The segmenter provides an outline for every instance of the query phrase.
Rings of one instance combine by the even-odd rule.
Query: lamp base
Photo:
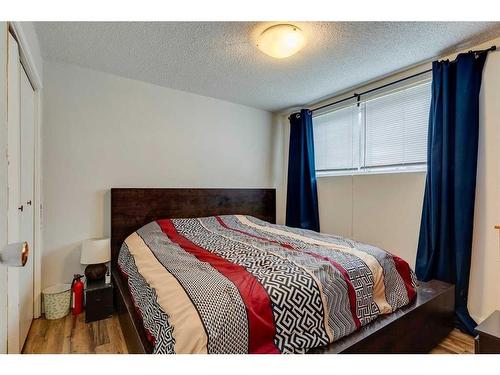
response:
[[[87,280],[91,280],[94,281],[102,279],[105,275],[107,270],[107,268],[106,264],[102,263],[98,264],[92,264],[87,266],[84,273]]]

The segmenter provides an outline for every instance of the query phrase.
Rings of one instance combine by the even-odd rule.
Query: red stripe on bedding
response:
[[[352,317],[357,329],[361,328],[361,323],[357,315],[356,306],[356,293],[354,288],[351,282],[348,274],[346,270],[338,263],[329,258],[309,251],[296,248],[292,245],[263,237],[258,236],[239,229],[229,227],[219,216],[215,216],[217,220],[224,228],[235,231],[248,236],[264,241],[277,244],[285,248],[297,251],[300,251],[317,258],[327,261],[335,267],[342,275],[346,283],[348,291],[348,295],[350,306],[351,313]]]
[[[410,302],[415,298],[416,294],[416,290],[413,284],[411,276],[411,271],[410,267],[408,263],[402,259],[392,254],[396,269],[399,274],[403,280],[407,293],[409,301]]]
[[[249,353],[280,353],[274,343],[275,330],[274,319],[271,307],[271,302],[266,291],[256,278],[243,267],[227,260],[198,246],[179,233],[170,219],[157,220],[158,225],[171,241],[176,243],[180,246],[187,252],[193,255],[201,261],[206,262],[230,280],[238,289],[247,311],[249,331]]]

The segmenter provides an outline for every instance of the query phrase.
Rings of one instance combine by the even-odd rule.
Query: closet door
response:
[[[34,181],[34,93],[27,76],[20,62],[18,45],[14,38],[9,33],[8,74],[8,216],[8,243],[28,241],[30,252],[25,267],[9,267],[8,272],[8,312],[7,316],[8,326],[8,336],[7,347],[8,353],[20,353],[26,339],[34,314],[33,308],[34,294],[34,254],[35,250],[33,245],[34,229],[33,201]]]
[[[22,241],[27,241],[30,249],[30,253],[26,265],[20,270],[19,281],[19,298],[20,326],[19,330],[20,334],[20,350],[21,350],[26,338],[33,319],[34,311],[34,253],[36,250],[34,246],[34,208],[33,204],[34,190],[34,92],[30,82],[23,68],[21,66],[21,83],[20,87],[21,95],[20,154],[21,159],[20,168],[20,175],[21,179],[20,188],[20,197],[22,210],[20,224],[20,237]]]
[[[21,204],[20,191],[20,119],[20,83],[21,73],[18,44],[9,32],[8,51],[8,243],[21,242],[20,232],[21,210],[19,209]],[[13,267],[9,267],[7,280],[8,286],[8,312],[7,316],[8,324],[8,341],[7,345],[8,353],[19,353],[20,342],[19,329],[19,302],[19,279],[22,268]]]

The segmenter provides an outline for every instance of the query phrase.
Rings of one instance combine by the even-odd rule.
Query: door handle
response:
[[[26,204],[30,206],[32,205],[32,201],[30,199],[29,202],[28,200]]]
[[[24,205],[22,205],[18,207],[18,211],[19,209],[22,213],[24,208],[23,206]]]

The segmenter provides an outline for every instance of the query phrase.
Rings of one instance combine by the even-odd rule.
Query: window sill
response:
[[[412,173],[419,173],[427,171],[427,166],[425,165],[406,166],[396,167],[378,167],[366,169],[353,170],[345,171],[316,171],[316,178],[339,176],[346,176],[369,175],[389,174]]]

